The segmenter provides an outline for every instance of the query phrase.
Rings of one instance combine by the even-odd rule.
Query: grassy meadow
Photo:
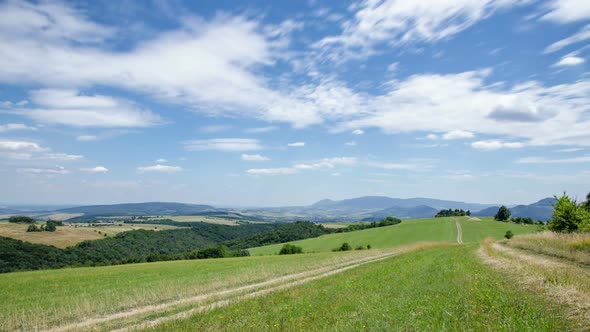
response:
[[[13,330],[36,330],[103,315],[110,314],[141,306],[156,304],[261,281],[276,277],[334,265],[370,255],[379,254],[378,250],[367,250],[341,253],[326,253],[283,256],[272,256],[161,262],[85,268],[73,268],[0,274],[0,292],[2,299],[0,303],[0,331]]]
[[[447,218],[408,219],[397,225],[369,229],[360,231],[345,233],[328,234],[320,237],[291,242],[292,244],[303,247],[304,252],[326,252],[338,247],[344,242],[348,242],[353,247],[370,244],[372,248],[385,248],[423,241],[448,242],[456,242],[457,232],[456,221],[460,221],[463,231],[463,242],[470,242],[480,241],[487,237],[502,238],[508,228],[515,234],[524,234],[536,231],[536,226],[511,224],[494,221],[489,218],[483,218],[479,220],[471,220],[466,217],[449,217]],[[252,255],[270,255],[278,253],[283,244],[276,244],[248,249]]]
[[[442,331],[566,331],[572,329],[561,308],[549,302],[541,296],[527,291],[504,279],[501,274],[484,265],[475,255],[476,244],[468,245],[448,245],[421,250],[367,265],[293,288],[219,308],[185,319],[176,320],[159,325],[152,329],[159,331],[277,331]]]
[[[83,227],[63,226],[58,226],[55,232],[26,232],[29,225],[5,222],[0,222],[0,236],[7,237],[38,244],[51,245],[60,248],[65,248],[76,244],[86,240],[95,240],[104,238],[106,233],[107,236],[113,236],[119,233],[127,231],[140,229],[155,230],[175,229],[175,226],[161,225],[144,225],[136,224],[134,225],[124,224],[117,226]]]

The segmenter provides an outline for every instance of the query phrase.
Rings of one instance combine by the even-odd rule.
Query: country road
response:
[[[462,228],[460,222],[457,220],[455,220],[457,231],[457,241],[460,245],[461,244],[463,243],[462,232]]]

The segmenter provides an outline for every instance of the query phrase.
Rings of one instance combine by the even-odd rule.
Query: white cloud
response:
[[[40,175],[47,176],[64,175],[69,173],[69,170],[68,170],[61,166],[57,166],[53,168],[17,168],[16,172],[20,174],[31,175]]]
[[[0,133],[10,131],[21,130],[25,130],[36,131],[37,129],[36,127],[28,126],[24,124],[18,123],[7,123],[9,124],[0,125]]]
[[[287,146],[292,147],[303,147],[307,144],[304,142],[294,142],[292,143],[288,143]]]
[[[427,170],[432,168],[432,163],[426,161],[424,162],[397,163],[371,162],[367,164],[369,166],[382,169],[389,170],[405,170],[410,171]]]
[[[565,56],[559,61],[553,65],[556,66],[574,66],[579,65],[585,62],[584,58],[579,57],[575,56]]]
[[[270,158],[263,156],[259,154],[242,154],[241,157],[242,160],[247,161],[266,161],[270,160]]]
[[[161,158],[159,159],[158,160],[157,158],[156,163],[164,163],[168,162],[168,160]]]
[[[445,140],[452,140],[459,139],[472,138],[475,136],[472,132],[460,130],[454,130],[446,133],[441,137]]]
[[[76,90],[60,89],[45,89],[31,92],[31,99],[39,107],[22,109],[14,111],[18,114],[28,117],[37,122],[83,127],[147,127],[156,125],[162,121],[159,116],[149,111],[141,109],[129,102],[124,100],[101,95],[87,96]]]
[[[80,155],[74,155],[62,153],[46,153],[38,157],[41,159],[57,160],[64,161],[73,161],[80,160],[84,158],[84,156]]]
[[[89,168],[81,168],[80,171],[90,173],[104,173],[108,172],[108,169],[102,166],[95,166],[97,167]]]
[[[574,34],[573,35],[558,41],[548,46],[544,51],[544,53],[550,53],[558,51],[567,46],[581,42],[586,41],[584,40],[590,39],[590,24],[587,24]]]
[[[552,21],[558,23],[568,23],[590,19],[590,3],[585,0],[552,0],[547,2],[547,7],[549,11],[540,19]]]
[[[39,152],[45,151],[48,149],[43,148],[38,144],[33,142],[25,141],[4,140],[0,140],[0,150],[22,151],[26,151]]]
[[[434,134],[428,134],[426,137],[426,139],[432,140],[436,140],[439,139],[438,135]]]
[[[216,139],[196,140],[187,141],[183,143],[186,149],[192,151],[196,151],[213,150],[233,152],[236,151],[243,151],[258,150],[262,149],[262,145],[260,144],[259,140],[255,139],[237,138],[220,138]]]
[[[158,165],[148,166],[137,167],[138,172],[142,173],[147,172],[156,172],[171,173],[178,172],[182,170],[182,168],[178,166],[174,166],[164,165],[156,164]]]
[[[389,65],[388,64],[387,71],[390,72],[396,72],[398,68],[399,64],[398,62],[394,62]]]
[[[563,148],[565,149],[560,149],[555,152],[567,153],[576,152],[584,150],[583,148]]]
[[[244,132],[250,134],[264,133],[273,131],[279,129],[277,126],[264,126],[266,127],[262,127],[250,128],[244,129]]]
[[[444,1],[409,1],[393,0],[375,1],[367,0],[353,6],[355,10],[354,18],[342,24],[343,31],[340,35],[327,37],[316,43],[315,47],[329,53],[329,59],[333,61],[342,61],[343,59],[365,57],[375,52],[374,47],[382,43],[393,45],[423,41],[432,42],[451,37],[493,14],[496,10],[512,6],[519,5],[522,1],[474,1],[466,0]]]
[[[360,129],[356,129],[352,131],[352,134],[357,135],[363,135],[364,133],[364,131]]]
[[[520,142],[505,142],[498,140],[481,140],[483,141],[478,141],[471,143],[472,147],[479,150],[495,150],[499,149],[508,148],[512,149],[524,147],[524,144]]]
[[[349,119],[338,122],[334,127],[337,133],[362,128],[378,128],[387,133],[434,132],[447,132],[467,127],[471,133],[499,136],[504,136],[536,146],[543,145],[581,145],[590,146],[590,118],[586,115],[590,110],[590,81],[584,80],[551,86],[546,86],[536,81],[524,82],[514,86],[496,85],[485,82],[491,70],[483,70],[444,75],[430,74],[413,75],[403,80],[390,81],[387,93],[366,100],[364,112]]]
[[[580,156],[580,157],[553,159],[543,157],[527,157],[516,160],[516,163],[525,164],[543,164],[566,163],[590,163],[590,156]]]
[[[303,163],[297,164],[291,167],[266,168],[250,169],[247,170],[246,173],[252,175],[278,175],[295,174],[301,171],[311,171],[318,170],[333,169],[341,165],[347,166],[351,166],[357,163],[357,159],[353,157],[336,157],[334,158],[325,158],[320,160],[316,162],[308,163]]]
[[[267,168],[249,169],[245,172],[248,174],[253,175],[281,175],[294,174],[298,172],[298,170],[294,168],[286,167],[282,167],[284,168]]]
[[[355,146],[358,144],[354,141],[349,141],[351,142],[346,142],[345,145],[348,146]]]
[[[96,141],[100,139],[98,136],[92,135],[79,135],[81,136],[77,136],[76,140],[79,141],[83,142],[92,141]]]

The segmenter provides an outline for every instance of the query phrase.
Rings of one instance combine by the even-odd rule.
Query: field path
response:
[[[395,249],[387,252],[379,251],[372,255],[325,267],[266,280],[261,282],[242,286],[221,291],[199,295],[166,303],[145,306],[122,312],[57,327],[48,331],[59,332],[77,330],[88,330],[103,324],[120,320],[130,322],[136,317],[143,323],[122,328],[116,331],[124,331],[135,330],[150,327],[168,321],[187,317],[191,315],[227,305],[234,302],[267,294],[271,292],[288,288],[346,271],[359,266],[393,257],[403,253],[435,245],[422,243]],[[199,306],[170,315],[165,315],[166,311],[170,311],[183,306],[189,306],[194,304]],[[161,313],[165,316],[146,321],[140,317],[148,315]]]
[[[463,237],[462,239],[463,232],[462,234],[462,229],[461,225],[459,221],[455,219],[455,222],[457,230],[457,242],[460,244],[464,243],[463,242]]]

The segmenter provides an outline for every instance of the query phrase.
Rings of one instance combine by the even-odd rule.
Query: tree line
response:
[[[471,214],[470,210],[464,211],[466,210],[460,209],[455,209],[453,210],[449,208],[450,209],[445,210],[445,209],[439,211],[435,216],[435,218],[444,217],[463,216],[471,216]]]

